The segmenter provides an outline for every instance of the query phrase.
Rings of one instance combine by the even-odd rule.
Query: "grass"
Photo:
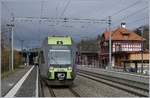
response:
[[[15,66],[13,72],[10,72],[8,68],[3,69],[1,72],[1,79],[3,79],[9,76],[9,74],[13,74],[19,70],[20,69],[19,66]]]
[[[14,72],[6,71],[1,74],[1,79],[3,79],[9,76],[9,74],[13,74],[17,72],[17,71],[20,69],[16,68],[12,71]]]

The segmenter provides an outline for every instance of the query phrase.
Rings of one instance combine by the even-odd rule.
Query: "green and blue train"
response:
[[[73,43],[73,41],[71,37],[67,36],[48,36],[44,41],[41,48],[40,57],[40,63],[39,65],[40,75],[42,78],[42,79],[46,80],[47,84],[50,85],[72,85],[74,80],[76,76],[76,71],[75,56],[76,54],[75,49],[76,49]]]

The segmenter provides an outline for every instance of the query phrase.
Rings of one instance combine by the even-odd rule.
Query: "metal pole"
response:
[[[11,68],[10,66],[12,72],[14,70],[13,61],[13,55],[14,57],[13,48],[13,39],[14,27],[14,18],[13,16],[11,21],[12,23],[11,24],[7,24],[7,26],[11,28],[11,57],[10,55],[11,59],[10,62],[11,60]]]
[[[142,27],[141,31],[142,35],[141,33],[142,38],[141,49],[141,55],[142,60],[141,71],[142,75],[143,73],[143,27]]]
[[[12,34],[11,39],[12,37],[11,43],[12,41],[11,45],[12,43],[11,47],[12,46],[11,50],[12,54],[12,67],[11,65],[12,68],[12,72],[14,68],[13,63],[14,65],[13,58],[14,55],[13,50],[13,41],[14,39],[13,38],[14,28],[13,27],[15,26],[12,26],[11,36]]]
[[[108,20],[109,30],[109,64],[108,68],[110,69],[112,65],[111,62],[111,42],[112,44],[111,39],[112,39],[111,36],[111,17],[110,15]]]
[[[9,27],[9,31],[10,35],[9,42],[10,43],[9,46],[9,55],[10,53],[9,58],[9,71],[12,71],[11,66],[12,66],[11,57],[12,57],[11,54],[11,28]],[[7,26],[11,26],[8,24],[7,24]]]

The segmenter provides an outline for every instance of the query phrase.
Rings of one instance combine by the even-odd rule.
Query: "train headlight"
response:
[[[68,70],[72,70],[72,67],[68,67]]]

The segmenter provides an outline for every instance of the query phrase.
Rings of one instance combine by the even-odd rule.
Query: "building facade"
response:
[[[131,58],[131,54],[136,53],[138,54],[141,53],[143,44],[143,41],[145,41],[145,39],[138,35],[134,32],[129,31],[124,25],[120,25],[122,26],[118,28],[111,32],[112,34],[112,43],[111,47],[112,53],[112,66],[115,67],[123,67],[123,62],[121,61],[126,60],[132,59]],[[107,31],[105,31],[102,35],[99,45],[100,45],[100,53],[99,57],[100,61],[102,67],[106,67],[109,63],[109,32]]]
[[[99,67],[98,53],[97,51],[79,51],[76,55],[76,64],[81,65],[85,65],[89,67]]]

